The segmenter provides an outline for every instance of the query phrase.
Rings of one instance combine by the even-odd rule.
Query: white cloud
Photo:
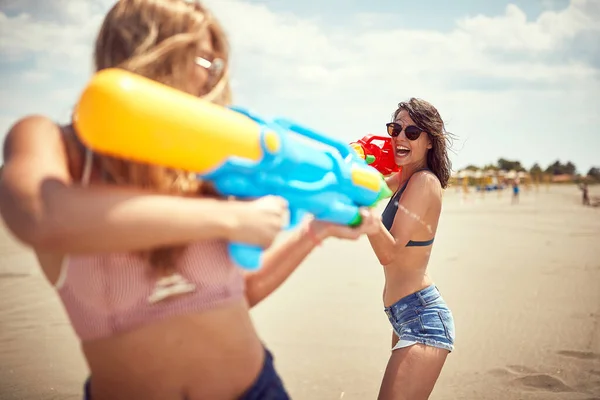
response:
[[[473,18],[466,18],[458,22],[459,28],[472,38],[476,47],[483,50],[494,49],[513,51],[548,51],[556,48],[560,41],[576,32],[576,28],[572,23],[578,15],[577,9],[574,14],[572,7],[558,13],[550,11],[545,12],[537,21],[528,22],[525,13],[515,5],[509,4],[504,15],[495,17],[480,15]]]
[[[99,14],[76,22],[65,22],[45,21],[37,19],[30,13],[22,13],[9,19],[5,14],[0,13],[0,25],[2,29],[0,36],[0,54],[7,57],[13,62],[24,60],[32,55],[36,56],[35,63],[47,70],[80,70],[82,65],[87,66],[90,62],[93,37],[100,24],[103,15]],[[68,7],[64,12],[70,12]]]
[[[208,0],[208,4],[225,26],[233,46],[233,70],[237,102],[263,112],[289,116],[346,140],[354,139],[368,132],[378,132],[399,101],[415,95],[430,100],[450,123],[450,128],[462,138],[464,146],[457,158],[459,166],[472,162],[486,163],[502,156],[551,162],[559,152],[570,150],[566,158],[583,159],[589,164],[594,157],[589,144],[578,147],[576,141],[565,147],[564,139],[552,139],[551,135],[563,135],[569,127],[582,125],[580,134],[600,147],[600,142],[584,122],[595,118],[594,106],[599,100],[599,66],[592,62],[598,51],[592,48],[600,38],[600,1],[573,0],[564,10],[546,11],[534,20],[529,20],[517,6],[509,4],[501,16],[477,15],[460,19],[451,32],[396,29],[397,24],[372,24],[381,16],[370,14],[356,15],[356,24],[346,26],[274,12],[265,6],[240,0]],[[0,14],[0,56],[14,63],[28,61],[21,77],[22,87],[12,89],[30,93],[34,78],[58,71],[63,74],[59,86],[39,94],[38,106],[45,98],[49,112],[63,112],[90,73],[93,40],[104,13],[113,2],[105,0],[40,2],[11,0],[4,5],[5,14]],[[540,152],[539,141],[545,141],[553,153]],[[54,109],[59,98],[65,103]]]
[[[342,79],[331,78],[339,73],[344,77],[348,68],[352,68],[354,78],[372,79],[374,72],[390,77],[401,75],[417,75],[425,73],[443,74],[445,70],[461,71],[465,74],[477,73],[484,76],[534,80],[538,79],[560,81],[567,78],[586,79],[594,76],[594,69],[574,61],[556,65],[552,65],[541,60],[526,59],[501,62],[487,54],[494,51],[503,51],[548,53],[557,50],[563,42],[584,31],[597,30],[598,14],[584,14],[588,2],[578,0],[561,12],[547,11],[535,21],[527,21],[524,13],[515,5],[508,5],[505,14],[497,17],[476,16],[458,21],[456,29],[449,33],[371,27],[367,29],[351,27],[346,31],[328,31],[326,26],[317,26],[313,23],[288,16],[279,16],[269,12],[265,8],[239,4],[233,1],[214,3],[218,15],[222,15],[226,25],[230,27],[231,35],[240,55],[263,49],[265,55],[272,57],[276,67],[263,62],[269,72],[282,69],[278,62],[285,63],[285,72],[279,71],[287,79],[291,74],[300,79],[312,80],[317,76],[328,77],[341,84],[348,83]],[[314,70],[314,74],[306,74],[306,70]],[[523,74],[523,68],[527,68],[527,74]],[[321,83],[330,84],[331,79]]]

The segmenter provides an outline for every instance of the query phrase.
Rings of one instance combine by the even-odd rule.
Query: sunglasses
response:
[[[409,125],[404,128],[405,135],[407,139],[412,141],[417,140],[420,136],[422,129],[414,125]],[[403,130],[402,124],[391,122],[386,124],[387,130],[388,135],[392,137],[396,137],[400,135]]]
[[[222,72],[224,68],[224,61],[220,58],[215,58],[211,61],[205,58],[201,57],[195,57],[195,63],[199,66],[207,70],[212,78],[218,77]]]

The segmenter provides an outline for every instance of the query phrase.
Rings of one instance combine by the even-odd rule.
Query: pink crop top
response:
[[[203,311],[242,298],[244,294],[244,283],[242,271],[233,265],[227,253],[227,242],[219,240],[211,240],[191,244],[179,258],[176,274],[158,281],[151,275],[151,267],[140,258],[132,254],[111,254],[66,256],[55,287],[61,299],[74,329],[81,341],[87,341],[107,337],[153,321],[180,314]],[[87,154],[82,182],[85,184],[89,181],[91,156]]]

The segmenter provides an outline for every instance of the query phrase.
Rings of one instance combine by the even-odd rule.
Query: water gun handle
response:
[[[229,242],[228,247],[228,252],[233,262],[243,268],[249,270],[257,270],[261,265],[261,261],[263,249],[261,247],[244,243]]]
[[[228,245],[228,253],[235,264],[247,270],[258,270],[262,264],[262,254],[264,250],[259,246],[242,243],[230,242]],[[308,213],[304,210],[295,208],[296,209],[290,209],[289,223],[285,230],[289,230],[299,225],[303,218]]]

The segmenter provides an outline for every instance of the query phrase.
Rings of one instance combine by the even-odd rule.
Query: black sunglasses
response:
[[[404,128],[405,135],[407,139],[412,141],[417,140],[420,136],[422,129],[414,125],[409,125]],[[402,125],[394,122],[386,123],[387,130],[388,136],[395,137],[399,136],[403,129]]]

